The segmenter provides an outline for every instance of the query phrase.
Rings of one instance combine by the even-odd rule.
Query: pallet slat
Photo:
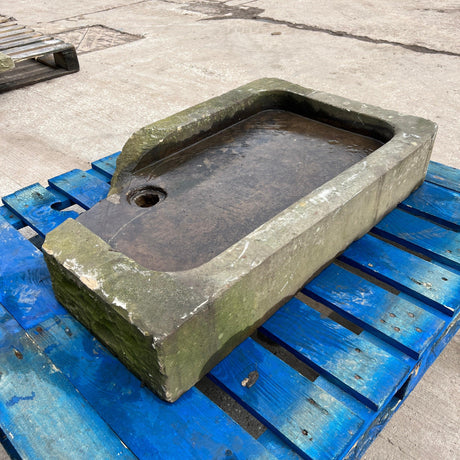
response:
[[[4,38],[0,38],[0,44],[3,45],[7,43],[18,41],[25,39],[39,37],[40,35],[39,33],[35,32],[31,31],[33,32],[30,32],[18,35],[8,36]],[[0,37],[2,37],[1,33]]]
[[[394,286],[398,289],[421,300],[445,314],[452,316],[459,311],[460,301],[458,294],[460,287],[460,276],[453,272],[433,264],[369,235],[365,235],[354,243],[340,256],[341,260],[366,272]]]
[[[139,455],[146,457],[154,452],[166,459],[172,444],[186,458],[205,458],[217,452],[221,452],[220,458],[224,458],[230,451],[246,458],[269,458],[268,453],[225,414],[196,390],[192,390],[193,396],[182,398],[180,404],[171,405],[158,399],[148,390],[141,387],[141,383],[115,358],[111,355],[76,321],[68,316],[65,311],[55,300],[46,266],[41,252],[4,221],[0,228],[0,279],[5,306],[18,318],[34,340],[62,371],[67,374],[74,385],[97,410],[110,425],[115,425],[124,441]],[[208,424],[211,419],[217,428],[210,430]],[[151,434],[158,433],[158,438]],[[195,446],[196,441],[201,447]]]
[[[0,35],[2,35],[13,30],[20,30],[25,28],[26,27],[17,24],[17,23],[12,22],[7,24],[2,25],[1,29],[0,30]]]
[[[336,265],[332,263],[302,289],[305,294],[324,304],[355,324],[371,332],[391,345],[399,349],[413,358],[418,359],[434,341],[441,331],[445,324],[442,320],[411,303]]]
[[[34,43],[30,45],[6,49],[4,53],[9,55],[16,61],[24,60],[42,56],[52,53],[57,53],[65,51],[73,48],[72,45],[67,44],[59,40],[48,40],[46,41]]]
[[[460,271],[460,234],[456,232],[444,228],[408,213],[399,209],[395,209],[377,224],[372,231],[376,234],[383,237],[426,255],[432,259],[454,268]]]
[[[35,32],[34,30],[26,27],[20,26],[16,27],[18,28],[12,28],[11,30],[5,31],[3,30],[0,34],[0,39],[8,38],[8,37],[31,33]]]
[[[222,459],[233,458],[255,459],[272,458],[265,449],[195,388],[191,389],[173,404],[162,401],[151,392],[93,337],[88,331],[69,315],[61,315],[46,321],[28,332],[39,347],[69,379],[78,390],[120,437],[127,446],[140,458]]]
[[[2,43],[0,39],[0,51],[4,52],[4,51],[14,47],[33,44],[41,41],[41,37],[38,35],[28,34],[24,34],[25,36],[21,35],[21,36],[14,39],[15,40],[10,39],[3,43]]]
[[[456,192],[428,182],[424,182],[421,186],[399,205],[400,208],[438,223],[456,231],[460,231],[460,194]]]
[[[328,318],[321,318],[319,313],[296,298],[292,298],[261,326],[261,331],[272,339],[280,343],[300,359],[305,362],[319,373],[328,377],[337,385],[374,410],[378,410],[388,399],[407,376],[409,372],[409,368],[407,364]]]
[[[455,191],[460,193],[460,170],[435,162],[431,161],[428,168],[427,174],[425,180],[432,183],[436,184]]]
[[[32,327],[44,320],[58,314],[66,312],[56,300],[52,291],[49,273],[41,252],[5,221],[0,216],[0,301],[25,329]]]
[[[106,197],[110,187],[107,182],[90,173],[76,169],[49,180],[49,184],[56,190],[64,195],[85,209],[89,209],[98,202]]]
[[[233,356],[242,345],[227,358],[227,368],[218,377],[219,383],[246,407],[271,427],[256,442],[197,390],[193,389],[185,395],[188,404],[186,409],[172,410],[170,404],[161,402],[147,390],[75,320],[66,314],[54,298],[41,254],[10,225],[19,228],[23,225],[21,219],[11,216],[11,208],[0,207],[0,230],[0,298],[29,331],[28,343],[45,353],[84,395],[99,414],[140,457],[172,458],[269,458],[264,446],[278,458],[331,458],[342,448],[343,432],[336,446],[329,427],[324,429],[321,441],[308,451],[293,442],[292,424],[286,427],[285,420],[305,420],[307,414],[299,401],[305,403],[305,397],[297,396],[285,412],[268,407],[269,401],[274,405],[288,404],[292,392],[288,387],[296,384],[298,374],[285,364],[295,378],[283,380],[288,370],[278,371],[278,360],[264,349],[257,355],[261,347],[249,339],[252,349],[244,349],[241,355]],[[411,283],[397,274],[375,269],[373,257],[382,258],[394,269],[403,271],[413,261],[391,251],[389,263],[387,247],[395,247],[370,236],[366,236],[385,245],[363,255],[362,260],[347,262],[401,289],[401,294],[396,296],[333,264],[304,288],[305,292],[365,329],[359,337],[366,346],[381,347],[383,355],[394,346],[395,363],[401,363],[403,353],[420,360],[415,369],[409,357],[404,362],[410,364],[411,376],[408,388],[412,388],[455,331],[458,320],[423,310],[425,302],[431,306],[443,299],[448,301],[448,309],[456,306],[453,294],[460,286],[452,275],[456,275],[453,252],[458,236],[453,232],[397,209],[396,214],[408,217],[397,229],[397,220],[374,231],[386,238],[423,253],[443,263],[450,262],[450,270],[444,270],[415,256],[415,260],[426,263],[416,267],[415,277],[410,265],[410,275],[427,289],[417,295]],[[393,393],[405,378],[394,385],[384,381],[392,395],[383,402],[379,412],[358,402],[359,394],[325,369],[313,384],[302,377],[300,387],[310,386],[318,392],[313,401],[318,402],[323,394],[362,422],[348,433],[354,444],[347,444],[342,453],[351,457],[364,450],[399,404]],[[118,152],[94,163],[92,171],[68,173],[50,180],[51,187],[43,190],[51,194],[48,201],[38,199],[39,213],[29,210],[37,201],[37,197],[25,194],[20,214],[42,223],[61,215],[71,201],[90,207],[88,200],[97,201],[88,189],[94,181],[82,176],[88,174],[101,181],[105,190],[114,170]],[[286,327],[285,335],[290,339],[293,334],[292,324],[305,329],[304,339],[309,341],[319,327],[306,320],[312,331],[300,320],[297,307],[290,315],[290,328]],[[335,348],[343,338],[331,338],[331,331],[323,335],[324,357],[336,363],[341,359]],[[430,278],[432,274],[425,272],[428,267],[434,267],[436,274],[450,277],[434,287],[422,277]],[[258,373],[256,381],[251,387],[243,387],[241,383],[255,365]],[[439,216],[431,216],[430,212],[411,209],[412,213],[439,222]],[[51,302],[61,310],[39,310]],[[284,435],[285,445],[274,433],[288,433],[291,438]],[[313,433],[304,427],[302,439]],[[38,309],[31,299],[38,293]],[[19,405],[28,401],[17,394]],[[437,306],[439,310],[452,316],[455,310],[449,312]],[[321,419],[313,417],[317,427],[321,425]],[[15,443],[21,430],[15,427]],[[332,445],[326,448],[318,447],[321,442]],[[377,374],[374,386],[382,384]],[[345,354],[342,364],[350,366]],[[290,450],[287,443],[296,448],[298,453]],[[331,362],[326,362],[324,368],[330,370]],[[59,197],[60,201],[53,203],[51,197]],[[277,426],[271,426],[269,420],[276,420]],[[357,336],[339,327],[353,338]],[[334,418],[332,426],[333,430],[338,426]],[[87,457],[94,458],[94,452],[88,452]],[[293,347],[289,349],[302,359]],[[152,404],[151,397],[161,404]],[[315,367],[307,358],[303,360]]]
[[[20,190],[2,199],[4,204],[15,213],[34,230],[43,237],[58,225],[68,218],[76,218],[79,214],[74,211],[60,211],[58,210],[71,204],[67,198],[57,192],[53,192],[45,188],[37,183]]]
[[[20,327],[0,304],[0,367],[1,371],[0,386],[0,425],[22,458],[61,458],[65,452],[75,459],[135,458],[130,452],[78,393],[59,370],[40,352],[36,348]]]
[[[92,163],[92,168],[98,172],[102,173],[110,179],[111,179],[115,171],[116,165],[116,161],[118,157],[121,152],[120,151],[113,154],[96,161]]]
[[[252,340],[248,338],[234,350],[210,372],[210,377],[220,385],[224,386],[241,404],[275,430],[279,430],[280,435],[295,446],[300,454],[309,458],[330,460],[338,457],[352,441],[352,434],[357,432],[363,421],[342,404],[330,396]],[[253,384],[243,384],[251,375],[255,375]]]
[[[273,454],[276,459],[283,460],[297,460],[301,459],[300,455],[294,451],[288,448],[286,444],[280,440],[278,436],[274,435],[271,430],[267,429],[257,440]]]
[[[2,219],[4,220],[16,229],[21,229],[24,225],[21,219],[5,206],[0,206],[0,220]]]

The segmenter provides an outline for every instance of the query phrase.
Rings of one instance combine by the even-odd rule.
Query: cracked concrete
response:
[[[81,72],[0,95],[3,109],[0,113],[2,176],[0,183],[1,197],[39,180],[45,186],[48,178],[74,168],[88,168],[90,162],[120,149],[132,132],[147,124],[260,77],[272,76],[382,107],[431,119],[439,124],[439,129],[432,159],[460,168],[460,119],[457,114],[460,103],[460,42],[459,37],[460,9],[457,3],[446,0],[408,0],[404,2],[370,0],[359,2],[332,0],[326,3],[310,0],[206,1],[164,0],[85,0],[67,3],[63,0],[15,1],[0,0],[0,12],[38,30],[53,34],[74,28],[101,25],[120,31],[142,36],[142,40],[81,54]],[[450,344],[413,393],[370,448],[365,458],[374,460],[422,458],[432,460],[454,458],[460,450],[458,435],[458,357],[459,343],[458,338]],[[228,13],[237,16],[228,20],[214,19]]]

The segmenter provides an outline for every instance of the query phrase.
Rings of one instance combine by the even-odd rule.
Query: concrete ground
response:
[[[46,184],[46,179],[74,168],[88,169],[90,162],[121,149],[130,134],[140,127],[257,78],[267,76],[280,77],[299,84],[387,108],[428,118],[438,123],[439,129],[432,159],[459,168],[460,118],[460,2],[415,0],[381,2],[376,0],[315,2],[311,0],[196,1],[190,0],[98,0],[66,1],[62,0],[14,1],[0,0],[0,14],[14,17],[21,23],[74,42],[78,48],[81,69],[78,73],[0,95],[1,159],[0,197],[35,182]],[[459,339],[454,339],[367,452],[365,459],[460,459],[459,427]]]

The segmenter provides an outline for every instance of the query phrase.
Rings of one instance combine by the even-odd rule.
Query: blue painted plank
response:
[[[294,297],[288,302],[267,321],[261,327],[262,332],[286,347],[295,355],[321,374],[326,376],[339,386],[372,409],[377,410],[383,406],[403,382],[409,372],[409,366],[401,360],[336,323],[328,318],[321,318],[320,313]]]
[[[69,379],[78,390],[118,435],[137,457],[161,459],[177,458],[186,459],[203,459],[212,458],[225,460],[229,458],[254,459],[272,458],[266,449],[240,427],[228,416],[194,387],[173,404],[162,401],[146,388],[79,323],[68,314],[50,319],[28,332],[39,347]]]
[[[0,206],[0,218],[2,218],[6,221],[12,226],[17,229],[24,227],[24,224],[21,219],[5,206]]]
[[[399,207],[412,213],[429,219],[456,231],[460,231],[460,193],[456,192],[428,182],[424,182],[421,186],[399,205]]]
[[[332,263],[302,289],[305,294],[322,303],[364,329],[371,332],[386,342],[406,353],[414,359],[418,359],[437,338],[445,324],[442,320],[413,304]]]
[[[369,235],[365,236],[355,242],[341,255],[340,259],[394,286],[398,289],[420,299],[445,314],[452,316],[460,309],[460,298],[458,294],[460,289],[460,276],[450,270],[445,269],[411,254]]]
[[[359,439],[348,453],[344,460],[357,460],[361,459],[367,449],[376,438],[395,412],[396,412],[402,402],[399,398],[393,397],[392,399],[374,418],[371,424],[367,428],[366,432],[361,435]],[[403,457],[399,457],[398,460],[403,460]]]
[[[75,169],[66,173],[51,179],[48,181],[51,187],[64,195],[85,209],[89,209],[98,202],[106,197],[109,190],[110,186],[107,182],[100,179],[93,174],[77,169]]]
[[[27,329],[56,314],[65,313],[64,309],[56,300],[53,293],[47,267],[42,254],[39,250],[16,230],[0,217],[0,301],[23,327]]]
[[[418,362],[415,370],[412,374],[411,378],[408,383],[404,396],[404,398],[411,392],[422,378],[424,374],[433,363],[445,347],[454,336],[460,327],[460,313],[459,313],[453,318],[449,318],[450,322],[447,323],[445,328],[441,335],[436,340],[434,344],[423,354]]]
[[[270,430],[268,428],[257,440],[270,452],[274,455],[274,457],[280,460],[297,460],[301,459],[300,455],[287,446],[288,445],[284,442]]]
[[[426,181],[445,187],[460,193],[460,170],[435,162],[431,161],[429,165],[426,177]]]
[[[115,171],[116,167],[116,161],[121,151],[120,151],[113,154],[96,161],[92,163],[92,168],[100,173],[104,174],[108,179],[111,179]]]
[[[210,372],[209,376],[228,391],[244,406],[274,430],[297,450],[300,455],[314,459],[337,459],[351,444],[353,437],[364,421],[339,402],[302,376],[251,339],[247,339],[234,350]]]
[[[0,304],[0,424],[17,451],[24,458],[69,458],[80,459],[135,458],[113,432],[72,386],[62,373],[38,350],[17,323]]]
[[[374,233],[395,242],[403,245],[408,248],[419,252],[426,255],[432,259],[454,268],[460,271],[460,234],[451,230],[446,229],[430,222],[398,209],[395,209],[378,223],[373,229]]]
[[[70,201],[64,196],[56,192],[52,192],[37,183],[18,191],[11,195],[7,196],[2,199],[6,206],[17,215],[40,235],[43,237],[58,225],[68,218],[76,218],[78,213],[71,211],[58,211],[64,205],[70,205]]]

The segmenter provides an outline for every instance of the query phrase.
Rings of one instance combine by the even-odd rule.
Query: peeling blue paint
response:
[[[30,396],[14,396],[8,401],[4,404],[8,407],[10,407],[20,402],[21,401],[33,400],[35,397],[35,393],[33,390]]]

